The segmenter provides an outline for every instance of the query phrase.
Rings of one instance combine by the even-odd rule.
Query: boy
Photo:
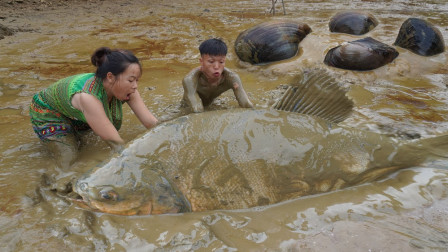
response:
[[[191,108],[192,111],[196,113],[204,111],[204,106],[210,105],[214,99],[227,90],[232,89],[240,106],[244,108],[252,108],[253,106],[244,90],[239,76],[225,67],[225,63],[227,51],[227,46],[222,40],[214,38],[205,41],[200,44],[199,49],[201,55],[200,60],[200,66],[192,70],[183,80],[183,86],[184,90],[183,103]]]

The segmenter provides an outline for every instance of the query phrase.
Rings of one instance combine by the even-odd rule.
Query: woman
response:
[[[129,51],[125,50],[112,50],[106,47],[96,49],[91,58],[91,63],[97,67],[96,73],[85,73],[72,76],[59,80],[46,89],[34,95],[30,108],[31,123],[35,132],[43,142],[47,144],[56,156],[59,165],[63,167],[69,167],[76,157],[79,140],[79,131],[90,129],[108,143],[114,150],[119,151],[125,143],[118,133],[122,122],[122,103],[127,102],[130,107],[142,124],[147,128],[151,128],[157,124],[157,120],[145,105],[137,89],[137,83],[142,73],[142,69],[138,58]]]

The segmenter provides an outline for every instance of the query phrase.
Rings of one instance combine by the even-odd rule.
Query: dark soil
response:
[[[0,39],[2,39],[6,36],[10,36],[17,32],[30,31],[23,21],[27,16],[42,13],[42,14],[48,11],[54,11],[60,9],[64,9],[82,6],[89,8],[93,8],[97,5],[106,1],[100,0],[0,0]]]

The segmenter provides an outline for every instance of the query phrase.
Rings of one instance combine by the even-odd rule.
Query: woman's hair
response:
[[[124,72],[131,63],[137,63],[140,67],[140,73],[142,69],[141,65],[137,57],[131,52],[127,50],[115,49],[111,49],[107,47],[101,47],[96,50],[91,57],[91,61],[93,65],[97,67],[95,76],[102,79],[106,78],[107,73],[110,72],[116,76],[117,76]]]

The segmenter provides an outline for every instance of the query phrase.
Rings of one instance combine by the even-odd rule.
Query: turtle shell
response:
[[[434,26],[430,23],[424,20],[417,18],[408,18],[402,25],[400,29],[394,45],[407,49],[419,55],[424,56],[430,56],[438,54],[444,52],[445,48],[443,37],[440,31]]]
[[[378,25],[378,21],[372,14],[356,12],[340,12],[332,17],[329,23],[329,28],[331,32],[348,33],[346,34],[360,35],[364,34],[374,29]]]
[[[254,64],[264,64],[287,59],[296,55],[298,51],[300,42],[311,32],[311,28],[307,25],[299,22],[281,21],[272,21],[259,24],[239,34],[234,44],[235,51],[240,60]]]
[[[328,51],[324,60],[324,63],[330,66],[350,70],[356,70],[363,71],[376,69],[393,61],[399,54],[394,48],[376,40],[370,37],[345,43]]]

